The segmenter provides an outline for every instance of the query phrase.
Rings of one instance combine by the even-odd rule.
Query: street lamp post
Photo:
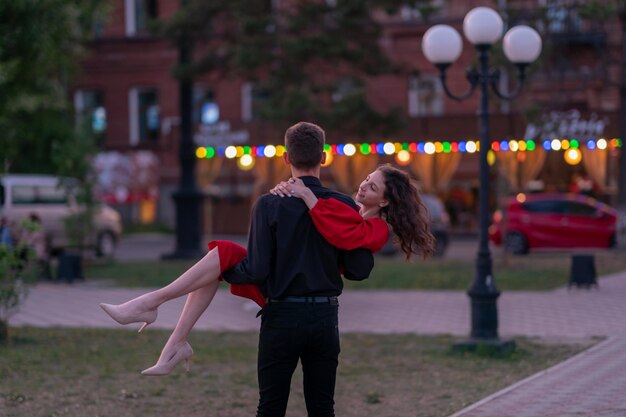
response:
[[[489,87],[500,99],[511,100],[520,95],[525,79],[525,68],[538,58],[541,50],[541,38],[535,30],[527,26],[517,26],[510,29],[505,35],[503,40],[505,56],[517,66],[519,82],[516,89],[510,94],[504,94],[498,88],[499,70],[489,68],[489,50],[502,37],[503,23],[499,14],[492,9],[484,7],[477,7],[468,12],[464,19],[463,30],[466,37],[476,48],[478,55],[478,68],[467,70],[467,78],[470,85],[468,91],[461,95],[456,95],[449,90],[446,81],[446,69],[460,56],[462,49],[462,38],[455,29],[447,25],[437,25],[430,28],[425,34],[422,41],[422,48],[426,58],[438,68],[441,82],[446,95],[455,100],[460,101],[470,97],[478,86],[480,94],[479,115],[480,160],[479,181],[480,185],[479,196],[480,221],[479,242],[474,280],[468,291],[471,303],[471,329],[470,340],[462,345],[470,348],[475,347],[477,343],[484,343],[498,347],[508,347],[513,346],[511,341],[500,341],[498,334],[498,315],[496,302],[500,292],[496,286],[492,271],[492,260],[488,243],[489,209],[489,193],[490,181],[487,157],[490,148],[489,117]]]
[[[176,210],[176,246],[174,252],[162,255],[163,259],[196,259],[202,256],[203,252],[200,248],[201,234],[201,210],[202,194],[196,185],[195,172],[195,166],[196,162],[192,130],[193,80],[189,75],[184,75],[179,84],[180,135],[179,152],[180,176],[179,187],[173,194]],[[189,39],[183,39],[179,48],[179,65],[184,66],[190,64],[192,47]],[[187,2],[182,0],[181,7]]]

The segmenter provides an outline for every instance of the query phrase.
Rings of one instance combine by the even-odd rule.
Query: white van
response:
[[[81,212],[81,208],[76,202],[75,195],[78,182],[74,179],[45,175],[9,174],[0,176],[0,216],[6,216],[11,222],[18,222],[29,217],[34,212],[41,220],[46,235],[49,251],[55,252],[68,247],[72,242],[66,230],[66,218],[70,215]],[[122,231],[120,214],[110,207],[103,205],[98,205],[94,217],[94,234],[87,237],[87,245],[95,249],[98,256],[111,258]]]

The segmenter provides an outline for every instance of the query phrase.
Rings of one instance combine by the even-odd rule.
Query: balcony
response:
[[[536,28],[540,33],[546,42],[550,42],[557,48],[564,46],[590,46],[602,51],[607,44],[607,20],[611,20],[610,10],[596,7],[592,9],[588,6],[582,4],[577,6],[552,5],[541,8],[531,9],[512,8],[507,11],[509,19],[508,23],[510,27],[519,24],[527,24]]]

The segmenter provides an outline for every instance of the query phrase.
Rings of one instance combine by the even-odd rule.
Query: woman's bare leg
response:
[[[170,300],[192,292],[209,284],[216,283],[220,275],[220,261],[217,247],[207,253],[204,257],[171,283],[164,287],[144,295],[149,303],[154,307]]]
[[[186,271],[175,280],[164,287],[147,293],[127,302],[126,304],[133,303],[136,308],[143,310],[151,310],[156,308],[165,302],[189,293],[213,283],[217,283],[220,273],[220,261],[217,247],[207,253],[204,257]]]
[[[209,305],[214,297],[219,285],[219,281],[214,281],[188,294],[187,299],[176,326],[165,345],[157,362],[157,365],[169,361],[172,357],[187,341],[189,334],[197,321]]]
[[[204,257],[167,286],[145,294],[119,305],[114,305],[102,303],[99,305],[115,320],[121,324],[127,324],[135,322],[145,322],[139,331],[149,324],[155,321],[157,317],[157,309],[162,303],[189,293],[209,285],[217,285],[220,274],[220,259],[217,247],[210,251]]]

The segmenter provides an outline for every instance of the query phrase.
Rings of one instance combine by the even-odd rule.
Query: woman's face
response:
[[[365,207],[369,207],[380,206],[381,204],[386,205],[386,201],[384,198],[385,189],[384,174],[380,171],[376,170],[367,176],[365,180],[360,185],[356,197],[356,201],[363,205]]]

